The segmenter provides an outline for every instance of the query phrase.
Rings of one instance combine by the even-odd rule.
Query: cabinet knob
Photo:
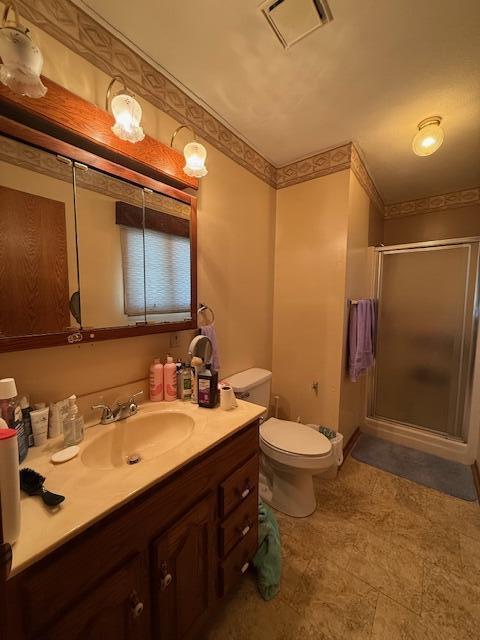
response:
[[[249,567],[249,562],[245,562],[242,566],[240,570],[243,575],[247,570]]]
[[[168,588],[171,583],[173,579],[171,573],[167,573],[161,580],[160,587],[161,585],[161,590],[164,591]]]
[[[142,613],[144,609],[144,604],[140,601],[136,591],[133,591],[130,598],[131,606],[131,613],[134,618],[138,618]]]
[[[243,527],[239,527],[238,530],[242,538],[246,536],[250,530],[251,528],[251,523],[247,521],[245,525]]]
[[[165,591],[171,583],[173,579],[172,575],[168,571],[168,565],[166,561],[162,561],[160,564],[160,574],[161,578],[160,585],[161,591]]]
[[[242,491],[241,495],[242,499],[245,499],[250,493],[250,489],[251,488],[247,487]]]

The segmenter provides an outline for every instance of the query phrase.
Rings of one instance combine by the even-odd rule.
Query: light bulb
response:
[[[414,153],[420,156],[427,156],[432,154],[439,149],[444,140],[444,131],[440,125],[441,119],[440,117],[432,117],[424,120],[418,124],[418,129],[419,129],[412,142],[412,146]]]
[[[123,140],[135,143],[144,139],[145,135],[140,124],[142,114],[142,110],[140,105],[133,95],[128,92],[124,91],[116,95],[111,102],[111,107],[115,122],[111,129],[116,136]]]
[[[194,141],[187,144],[184,148],[184,155],[186,163],[183,169],[184,172],[187,176],[200,178],[208,174],[205,164],[207,153],[205,147],[198,142]]]

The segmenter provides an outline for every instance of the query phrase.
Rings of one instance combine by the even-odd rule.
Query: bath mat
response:
[[[468,501],[475,501],[477,496],[472,473],[470,466],[447,460],[431,454],[426,453],[362,433],[354,447],[351,455],[357,460],[452,496]]]

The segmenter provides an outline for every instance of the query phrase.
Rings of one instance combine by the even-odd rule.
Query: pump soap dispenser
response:
[[[84,439],[84,421],[82,416],[78,415],[78,408],[76,402],[77,396],[73,395],[68,398],[69,402],[68,414],[63,423],[64,441],[64,446],[69,447],[79,443]]]

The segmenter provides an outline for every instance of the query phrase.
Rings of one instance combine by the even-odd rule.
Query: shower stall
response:
[[[391,440],[464,462],[470,459],[469,449],[476,445],[478,425],[472,430],[472,400],[475,354],[477,343],[479,249],[480,237],[381,247],[376,249],[375,295],[378,305],[375,367],[370,374],[367,404],[366,430]]]

